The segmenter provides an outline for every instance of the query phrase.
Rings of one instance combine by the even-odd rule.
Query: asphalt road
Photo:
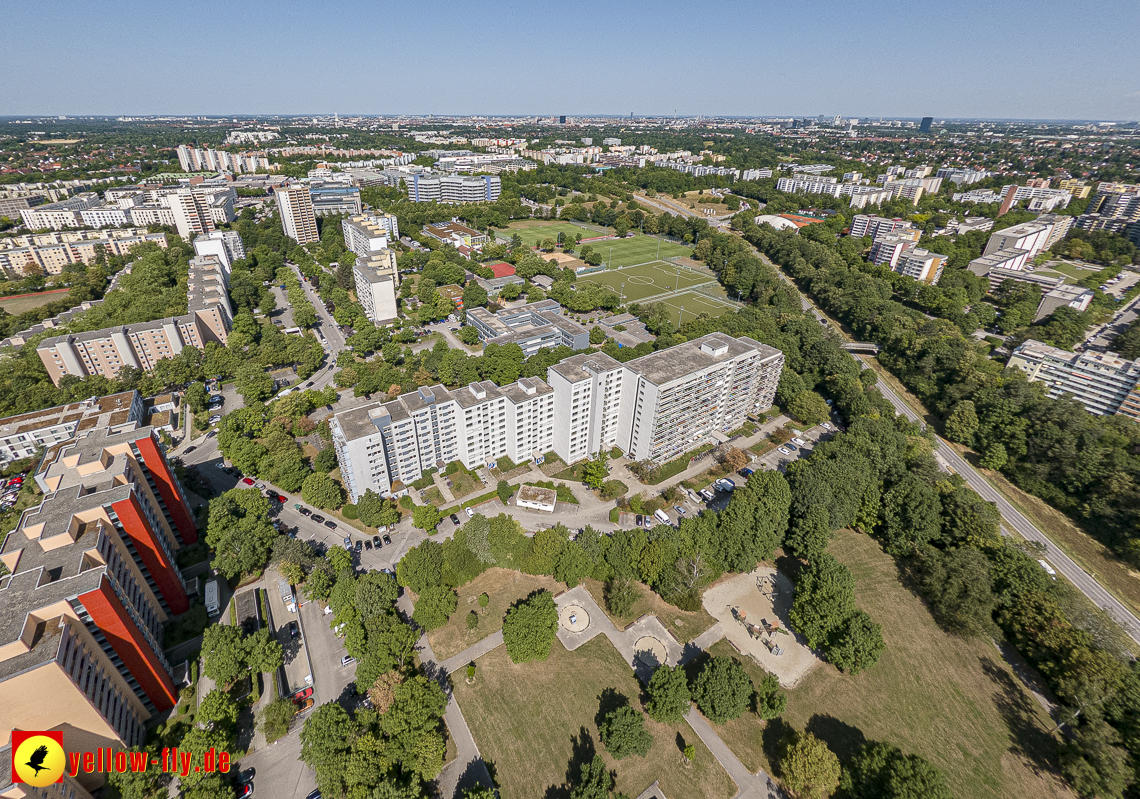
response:
[[[1030,541],[1042,544],[1045,548],[1045,558],[1055,570],[1066,578],[1091,601],[1106,612],[1136,641],[1140,644],[1140,619],[1067,555],[1053,544],[1050,539],[1011,504],[983,477],[942,439],[937,437],[936,454],[947,467],[957,473],[983,498],[996,504],[1004,522],[1002,530],[1006,535],[1011,531]],[[881,380],[876,386],[901,415],[926,426],[916,413]],[[801,294],[803,307],[822,321],[827,321],[806,296]],[[761,256],[788,284],[793,282],[766,257]],[[859,356],[852,352],[852,357],[860,361],[864,368],[868,368]]]

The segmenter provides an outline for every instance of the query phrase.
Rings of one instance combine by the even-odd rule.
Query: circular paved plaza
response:
[[[665,645],[657,638],[653,636],[643,636],[637,640],[634,646],[635,656],[643,662],[652,665],[664,665],[667,660],[667,651]]]
[[[581,606],[575,605],[568,605],[561,609],[560,618],[560,623],[563,628],[571,632],[580,633],[586,630],[589,625],[589,615]]]

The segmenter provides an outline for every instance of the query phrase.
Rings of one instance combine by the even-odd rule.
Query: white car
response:
[[[792,439],[793,443],[801,447],[807,446],[808,442],[801,438],[797,437]]]
[[[821,425],[825,430],[829,430],[830,431],[834,429],[832,425],[828,422],[822,422]]]
[[[785,455],[791,455],[791,451],[786,448],[786,447],[781,446],[777,448],[777,451]]]
[[[472,508],[470,507],[466,507],[465,510],[468,517],[470,518],[474,516],[474,512]]]
[[[214,424],[220,422],[222,418],[220,415],[215,415],[210,417],[209,418],[209,423]]]
[[[216,468],[221,469],[225,469],[226,467],[224,462],[220,462],[216,464]]]

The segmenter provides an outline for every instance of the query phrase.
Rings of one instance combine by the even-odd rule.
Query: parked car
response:
[[[243,770],[237,775],[236,780],[237,784],[242,785],[252,782],[256,773],[256,769],[251,766],[250,768]]]
[[[826,421],[821,423],[821,427],[822,427],[826,430],[830,430],[828,431],[834,430],[833,426],[828,422],[827,423]]]
[[[322,522],[324,526],[332,530],[337,529],[337,524],[330,520]]]
[[[194,451],[196,450],[196,446],[192,445],[188,447],[183,451],[183,454],[189,454]]]
[[[777,451],[785,455],[791,455],[791,451],[783,446],[779,446],[781,447],[777,447]]]
[[[373,545],[371,539],[364,539],[364,549],[370,552],[373,548]]]
[[[297,708],[294,714],[299,715],[311,709],[314,704],[314,699],[310,697],[297,703]]]
[[[237,799],[248,799],[253,796],[254,787],[252,781],[239,786],[236,792]],[[297,712],[301,712],[299,709]]]
[[[751,476],[754,472],[754,470],[750,468],[742,468],[739,473],[746,478]]]
[[[789,442],[784,445],[786,449],[787,449],[791,452],[797,452],[799,447]]]
[[[346,550],[351,550],[352,546],[352,541],[350,537],[345,537],[343,540],[343,545]]]
[[[289,622],[288,627],[290,634],[290,638],[297,638],[300,634],[299,623],[295,620]]]
[[[255,481],[247,477],[243,477],[240,482],[247,486],[251,486],[255,485]]]
[[[352,655],[347,655],[342,658],[341,663],[341,667],[346,667],[356,662],[356,660]]]
[[[314,522],[321,523],[325,522],[325,518],[319,514],[314,513],[310,516]]]
[[[271,489],[266,491],[266,496],[274,500],[276,500],[281,496],[275,491]]]
[[[792,439],[793,443],[801,447],[808,446],[808,442],[802,438],[796,437]]]
[[[380,535],[374,535],[372,539],[372,543],[375,549],[380,549],[382,545],[382,541]]]
[[[682,506],[678,505],[674,505],[673,508],[677,513],[681,515],[685,515],[686,511]]]
[[[387,545],[391,545],[391,539],[389,535],[388,534],[384,534],[382,538],[384,544]]]
[[[211,424],[215,424],[221,421],[222,416],[218,415],[214,415],[209,418],[208,422]]]
[[[461,522],[457,514],[452,513],[450,516],[451,521],[454,525],[459,526]]]
[[[474,516],[474,510],[470,507],[466,507],[465,510],[468,517],[470,518]]]
[[[282,503],[283,504],[287,501],[287,497],[280,495],[278,495],[275,497],[278,503]]]
[[[643,524],[643,517],[640,513],[635,516],[635,526],[640,528]]]
[[[310,686],[298,691],[294,695],[294,700],[309,698],[313,695],[313,688],[314,687]]]
[[[226,467],[224,463],[225,462],[217,462],[219,463],[215,464],[216,468],[220,470],[224,470]]]
[[[699,492],[700,497],[707,501],[713,501],[715,494],[707,488],[703,489]]]
[[[264,490],[265,489],[265,485],[261,482],[257,482],[256,484],[255,482],[255,487],[260,490]]]

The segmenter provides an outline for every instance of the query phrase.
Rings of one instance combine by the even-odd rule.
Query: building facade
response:
[[[359,188],[337,183],[328,183],[313,181],[310,186],[310,195],[313,212],[316,217],[335,215],[346,215],[350,216],[361,215],[362,207]]]
[[[388,248],[389,240],[398,240],[399,234],[397,216],[380,212],[369,212],[364,214],[353,216],[342,221],[342,231],[347,249],[359,256],[367,256],[376,251]]]
[[[415,174],[405,178],[410,200],[417,202],[463,203],[478,202],[492,202],[501,195],[501,180],[498,175],[464,176]]]
[[[285,235],[302,245],[320,241],[309,187],[302,184],[295,184],[290,186],[277,189],[275,195]]]
[[[502,388],[484,380],[452,391],[439,386],[425,387],[388,402],[380,402],[336,414],[329,423],[342,472],[354,503],[369,489],[381,495],[398,494],[426,471],[459,459],[468,469],[490,464],[505,455],[515,463],[538,459],[550,449],[569,464],[616,446],[636,460],[666,460],[739,427],[749,415],[772,405],[784,359],[782,352],[747,338],[713,334],[623,363],[598,351],[572,356],[547,369],[547,379],[525,378]]]
[[[563,346],[576,350],[588,349],[589,345],[589,330],[583,326],[563,315],[561,306],[556,300],[542,300],[492,314],[484,308],[472,308],[467,311],[467,323],[475,327],[482,343],[507,344],[517,344],[522,348],[525,357],[529,357],[541,349]]]
[[[1140,423],[1140,363],[1126,360],[1113,353],[1087,352],[1075,353],[1059,349],[1035,340],[1027,340],[1013,352],[1007,365],[1023,370],[1031,382],[1045,383],[1048,396],[1055,398],[1070,394],[1091,413],[1102,415],[1118,414]]]
[[[102,231],[65,231],[0,238],[0,269],[14,278],[41,272],[51,275],[61,274],[68,264],[91,264],[99,257],[100,251],[106,256],[127,256],[133,247],[143,244],[155,244],[164,250],[168,245],[163,233],[148,233],[144,227]]]
[[[245,258],[245,251],[239,232],[231,231],[215,231],[197,236],[193,241],[193,245],[198,256],[207,256],[212,255],[218,258],[225,270],[227,277],[232,271],[232,266],[234,261]]]
[[[32,456],[39,450],[44,450],[71,439],[80,432],[96,428],[113,428],[140,421],[146,408],[139,392],[133,391],[100,397],[0,419],[0,466]]]
[[[393,250],[384,248],[356,258],[353,269],[357,297],[367,316],[374,324],[381,325],[389,324],[396,319],[398,314],[397,291],[399,282],[396,256]]]

